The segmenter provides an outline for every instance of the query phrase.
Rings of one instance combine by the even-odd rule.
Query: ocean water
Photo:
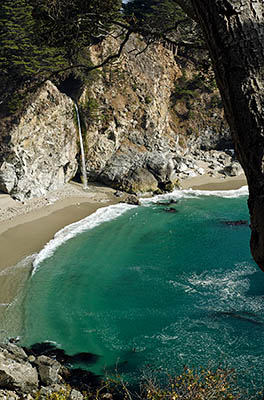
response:
[[[34,259],[32,275],[25,288],[20,312],[23,316],[23,325],[18,333],[24,346],[48,340],[54,342],[68,353],[91,352],[98,356],[97,362],[86,367],[97,373],[111,372],[116,369],[131,379],[140,377],[148,369],[154,369],[160,373],[181,372],[184,365],[192,367],[206,366],[215,367],[222,365],[236,368],[241,386],[247,387],[253,381],[256,386],[262,388],[264,357],[264,275],[255,264],[249,252],[249,242],[250,230],[247,224],[236,226],[225,223],[229,221],[249,220],[247,205],[247,190],[243,188],[237,191],[219,192],[179,191],[144,201],[142,206],[115,205],[98,211],[84,220],[65,228]],[[172,198],[178,203],[167,205],[161,203]],[[177,212],[167,212],[167,207],[173,207]]]

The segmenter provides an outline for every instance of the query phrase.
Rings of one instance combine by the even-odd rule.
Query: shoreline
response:
[[[0,305],[5,308],[12,300],[23,285],[31,271],[29,266],[21,266],[15,269],[19,262],[31,255],[38,253],[44,246],[47,242],[53,238],[56,232],[68,225],[84,218],[90,215],[100,208],[115,204],[120,202],[121,198],[115,196],[116,190],[111,188],[96,184],[90,184],[87,191],[83,191],[81,185],[72,183],[59,190],[48,193],[44,198],[30,200],[27,204],[22,204],[15,201],[8,195],[0,194],[0,247],[1,251],[0,266]],[[244,175],[231,178],[213,178],[207,175],[187,179],[182,182],[182,189],[217,190],[235,190],[247,184]]]
[[[222,190],[236,190],[242,187],[247,185],[246,178],[244,174],[233,177],[212,177],[207,174],[195,177],[186,179],[181,182],[182,189],[204,190],[213,191]]]
[[[81,185],[75,184],[69,184],[59,190],[51,192],[44,197],[46,198],[34,199],[25,204],[22,204],[15,201],[8,195],[0,194],[0,214],[1,218],[0,231],[0,247],[1,251],[0,264],[0,313],[5,310],[15,297],[25,283],[31,271],[31,263],[22,263],[26,258],[39,252],[44,246],[49,241],[53,238],[56,232],[68,225],[78,221],[92,214],[99,208],[117,203],[121,200],[114,195],[115,190],[104,186],[91,184],[87,191],[83,191]]]

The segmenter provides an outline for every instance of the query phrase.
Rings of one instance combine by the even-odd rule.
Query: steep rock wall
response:
[[[178,66],[173,53],[166,49],[160,44],[154,44],[145,49],[145,43],[137,36],[132,36],[125,47],[123,55],[111,68],[107,66],[94,76],[94,80],[85,90],[80,99],[80,105],[86,126],[86,154],[89,179],[100,181],[119,189],[131,192],[170,190],[179,182],[179,178],[186,177],[192,170],[195,175],[203,172],[193,160],[201,155],[199,151],[203,146],[207,150],[217,147],[221,136],[225,143],[229,133],[223,121],[223,114],[221,106],[219,107],[220,98],[216,91],[197,87],[197,80],[191,73],[183,78],[183,73]],[[119,39],[112,38],[92,48],[91,59],[96,64],[105,59],[108,54],[116,52],[120,43]],[[188,90],[183,85],[189,85]],[[182,164],[187,160],[187,166]]]
[[[44,195],[47,190],[58,188],[71,179],[74,175],[77,169],[77,165],[76,156],[78,152],[77,137],[77,133],[74,118],[74,108],[73,101],[68,97],[60,92],[49,80],[39,91],[36,95],[34,100],[30,105],[16,124],[14,124],[8,133],[9,137],[8,150],[0,162],[0,190],[10,194],[15,198],[22,201],[31,197]]]
[[[176,177],[173,173],[172,153],[177,145],[177,133],[171,130],[169,120],[169,111],[170,96],[174,81],[180,73],[172,54],[161,46],[152,46],[141,54],[136,55],[143,48],[144,44],[138,37],[134,36],[129,40],[122,58],[115,63],[111,68],[107,67],[103,69],[91,86],[87,87],[80,100],[81,106],[86,123],[86,144],[87,166],[88,173],[91,179],[100,180],[105,183],[130,192],[155,191],[161,183],[176,182]],[[93,48],[91,52],[92,62],[97,63],[108,54],[118,48],[119,41],[113,39]]]

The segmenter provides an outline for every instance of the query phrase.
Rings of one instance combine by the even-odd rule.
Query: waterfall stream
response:
[[[81,125],[80,120],[80,116],[78,106],[75,102],[75,107],[77,116],[78,126],[79,136],[81,153],[82,165],[83,186],[84,190],[88,188],[87,177],[86,166],[84,150],[82,135]]]

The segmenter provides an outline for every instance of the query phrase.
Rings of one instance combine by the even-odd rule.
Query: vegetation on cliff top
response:
[[[191,36],[196,41],[197,31],[191,21],[172,0],[156,0],[142,1],[134,0],[122,5],[121,0],[92,0],[84,2],[79,0],[2,0],[0,6],[0,77],[1,81],[0,96],[2,107],[0,117],[9,113],[13,113],[21,108],[25,95],[33,85],[32,92],[34,92],[40,83],[50,78],[56,82],[61,81],[71,72],[83,79],[93,66],[89,56],[89,47],[102,41],[107,35],[116,34],[116,29],[120,30],[121,39],[120,50],[117,54],[111,54],[102,62],[109,62],[120,54],[130,34],[136,32],[144,36],[147,45],[155,41],[160,40],[171,43],[183,41]]]

